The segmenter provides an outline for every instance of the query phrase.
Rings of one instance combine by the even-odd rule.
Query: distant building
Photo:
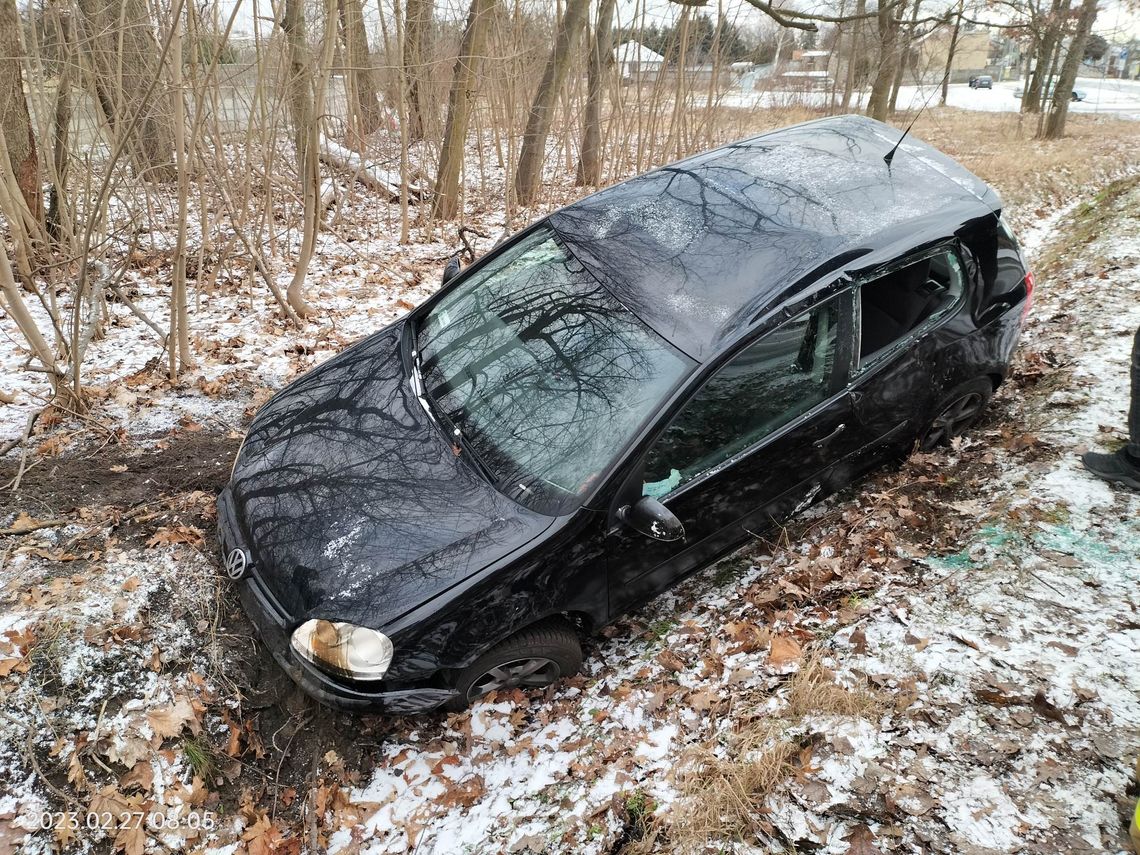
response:
[[[1099,64],[1104,76],[1112,78],[1134,78],[1137,72],[1135,68],[1140,60],[1140,54],[1137,44],[1110,43]]]
[[[779,79],[784,86],[794,89],[825,89],[833,86],[833,80],[828,71],[832,52],[825,50],[795,50],[784,71],[779,74]]]
[[[628,81],[636,78],[647,79],[653,79],[659,74],[665,64],[665,58],[649,48],[635,41],[628,41],[618,45],[614,52],[615,60],[618,64],[622,80]]]
[[[827,50],[794,50],[792,58],[793,70],[810,71],[826,71],[829,65],[831,52]]]
[[[994,51],[993,39],[987,29],[967,30],[963,28],[959,33],[951,64],[950,82],[964,82],[973,74],[992,73],[991,56]],[[918,68],[925,79],[941,78],[944,73],[952,35],[950,28],[940,27],[916,40],[918,54],[915,58]]]

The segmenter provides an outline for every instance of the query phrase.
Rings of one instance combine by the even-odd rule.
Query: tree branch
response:
[[[766,14],[782,26],[813,32],[818,32],[818,23],[842,24],[865,19],[877,18],[881,12],[888,11],[902,4],[905,0],[892,0],[881,8],[875,11],[857,15],[838,16],[809,13],[791,9],[777,9],[767,0],[746,0],[750,5]],[[705,4],[699,0],[670,0],[680,5],[697,6]]]

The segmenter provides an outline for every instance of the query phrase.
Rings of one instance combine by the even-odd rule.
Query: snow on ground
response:
[[[230,682],[245,637],[223,624],[224,588],[209,551],[209,492],[156,491],[149,506],[79,508],[69,520],[3,544],[0,639],[0,849],[47,853],[54,842],[87,851],[297,852],[302,847],[333,853],[610,852],[645,834],[664,852],[693,832],[742,852],[859,851],[974,853],[1122,851],[1129,768],[1140,748],[1140,684],[1134,665],[1140,648],[1140,497],[1106,487],[1080,470],[1077,451],[1122,441],[1130,334],[1140,323],[1140,191],[1134,185],[1090,243],[1071,242],[1068,229],[1084,215],[1065,210],[1024,234],[1030,250],[1060,254],[1039,281],[1038,302],[1014,376],[977,432],[951,450],[919,456],[806,513],[774,543],[758,542],[623,619],[588,644],[583,674],[545,692],[494,697],[467,713],[381,722],[289,707],[279,728]],[[137,437],[174,431],[154,444],[174,449],[194,436],[238,426],[259,397],[430,293],[450,242],[425,240],[413,250],[397,247],[384,205],[353,247],[334,230],[324,235],[312,298],[334,308],[328,323],[285,338],[262,296],[235,302],[203,292],[196,327],[211,355],[181,388],[134,374],[158,352],[147,327],[113,303],[117,335],[92,344],[93,385],[107,387],[96,417]],[[44,809],[139,812],[166,818],[147,832],[41,831]],[[711,832],[698,807],[715,802],[723,782],[770,761],[779,772],[735,820]],[[292,778],[280,778],[292,746],[332,738],[341,738]],[[142,304],[161,316],[161,288],[141,274],[132,282]],[[6,434],[20,431],[26,409],[2,408]],[[109,468],[128,472],[146,458],[138,447]],[[6,375],[23,390],[13,354],[3,351]],[[157,531],[131,535],[129,526],[152,518]],[[21,526],[14,512],[0,526]]]
[[[1087,78],[1078,78],[1075,88],[1085,93],[1085,100],[1071,103],[1071,112],[1105,115],[1140,121],[1140,81]],[[1021,97],[1015,94],[1025,83],[1020,80],[995,81],[992,89],[974,89],[965,84],[951,84],[948,88],[947,106],[982,112],[1019,112]],[[827,107],[831,97],[828,92],[810,92],[765,90],[753,92],[734,91],[725,96],[721,103],[727,106],[744,107],[785,107],[795,105],[818,107]],[[940,99],[940,85],[901,85],[897,103],[900,110],[916,110],[925,104],[937,105]],[[858,93],[854,104],[861,108],[865,103],[868,93]]]

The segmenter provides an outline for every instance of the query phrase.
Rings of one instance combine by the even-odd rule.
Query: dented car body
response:
[[[246,607],[278,661],[308,693],[339,707],[406,713],[464,703],[497,688],[547,684],[575,666],[561,634],[529,629],[559,625],[594,631],[780,521],[920,443],[937,444],[971,425],[1007,371],[1031,297],[1032,281],[993,190],[941,152],[863,117],[839,117],[794,126],[708,152],[601,191],[537,222],[459,274],[423,305],[292,383],[257,413],[219,503],[221,549]]]

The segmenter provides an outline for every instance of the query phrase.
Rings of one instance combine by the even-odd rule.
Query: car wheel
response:
[[[993,383],[987,378],[980,378],[958,387],[945,397],[935,410],[937,414],[923,434],[920,443],[920,450],[929,451],[941,445],[948,444],[953,438],[962,434],[974,425],[982,415],[993,394]]]
[[[494,646],[456,676],[453,684],[458,694],[448,707],[453,710],[463,709],[479,698],[494,691],[545,687],[578,671],[582,662],[582,652],[577,635],[571,626],[561,620],[548,620],[524,629]]]

